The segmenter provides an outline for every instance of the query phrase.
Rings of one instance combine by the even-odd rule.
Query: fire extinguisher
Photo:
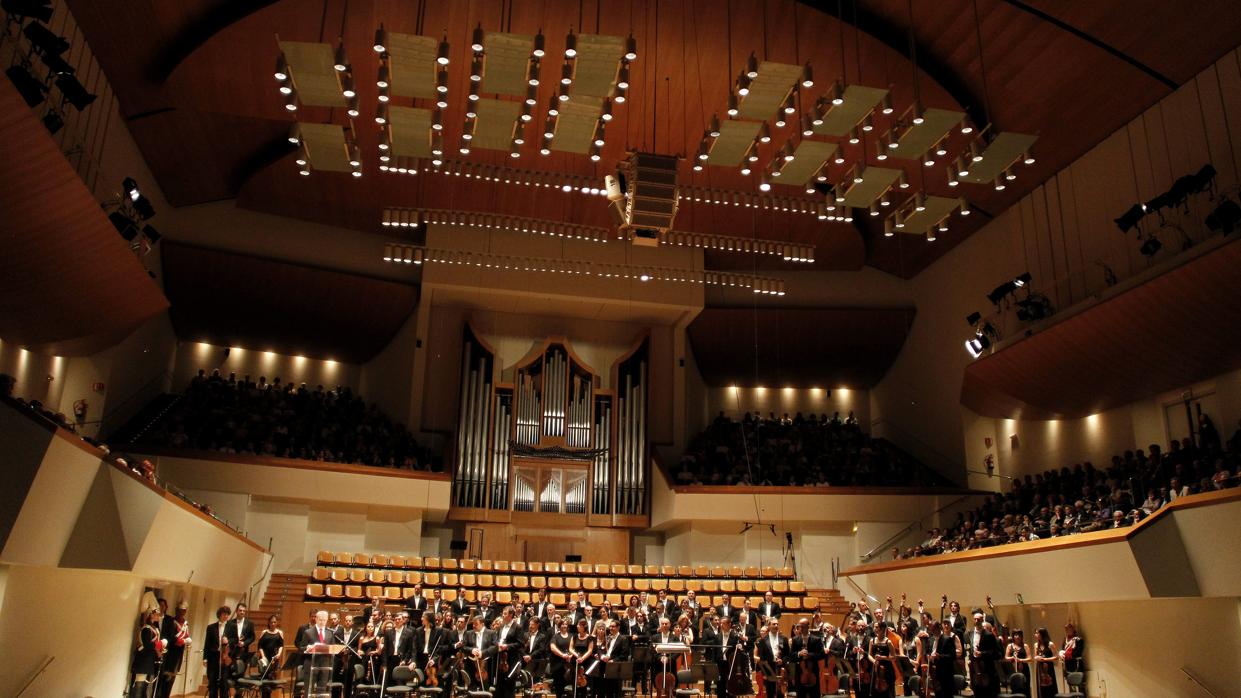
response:
[[[75,420],[79,423],[85,423],[89,405],[85,399],[79,399],[73,403],[72,407]]]

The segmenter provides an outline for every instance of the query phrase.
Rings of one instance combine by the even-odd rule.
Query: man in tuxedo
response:
[[[722,619],[726,617],[734,620],[740,609],[732,605],[731,596],[725,593],[722,598],[722,603],[718,606],[716,608],[717,615]]]
[[[515,690],[515,677],[522,658],[524,647],[524,638],[522,634],[522,627],[516,616],[514,608],[506,607],[501,613],[500,628],[494,632],[496,639],[496,660],[492,669],[496,698],[512,698]],[[501,658],[507,663],[507,671],[501,671]]]
[[[458,589],[456,598],[451,604],[451,610],[455,617],[468,617],[469,613],[470,604],[466,596],[466,588],[463,586]]]
[[[676,672],[675,661],[675,656],[661,655],[652,652],[650,666],[648,672],[653,682],[660,672],[666,671],[672,674]],[[650,645],[657,646],[663,644],[667,644],[678,641],[676,636],[672,633],[670,620],[666,617],[661,617],[658,622],[658,627],[650,636]]]
[[[578,609],[584,618],[593,622],[595,615],[595,610],[589,600],[585,591],[579,589],[574,596]]]
[[[413,659],[416,666],[424,671],[431,662],[438,659],[445,631],[436,627],[434,614],[427,612],[422,615],[420,626],[414,633],[412,646],[413,652]]]
[[[521,661],[526,671],[530,671],[533,678],[537,683],[543,673],[537,670],[539,665],[546,661],[549,656],[550,633],[544,630],[544,624],[538,617],[533,617],[528,620],[527,631],[521,644]]]
[[[790,654],[794,662],[800,662],[809,661],[812,673],[816,677],[809,686],[800,685],[799,680],[798,698],[820,698],[820,664],[824,656],[824,649],[822,641],[810,633],[810,624],[808,618],[800,618],[797,625],[798,633],[790,643]]]
[[[967,627],[967,622],[965,617],[961,613],[960,604],[954,600],[948,604],[949,613],[943,620],[944,631],[949,632],[955,635],[964,642]]]
[[[434,615],[439,615],[448,610],[450,606],[447,602],[443,600],[441,588],[436,587],[432,592],[432,598],[428,604],[427,610]]]
[[[728,684],[731,672],[745,668],[738,665],[738,656],[745,652],[740,636],[732,631],[732,619],[728,616],[721,616],[718,634],[710,640],[710,645],[707,649],[708,659],[715,662],[719,671],[719,678],[716,684],[716,695],[720,698],[728,698]]]
[[[565,611],[562,618],[568,622],[571,629],[575,629],[578,621],[585,618],[584,613],[578,608],[575,600],[571,599],[567,603]]]
[[[548,597],[545,589],[540,589],[535,591],[529,605],[531,617],[538,619],[541,623],[541,627],[546,627],[546,624],[549,619],[548,611],[549,605]]]
[[[454,627],[448,631],[448,634],[441,642],[442,647],[441,652],[444,659],[448,659],[458,652],[465,652],[466,640],[469,631],[467,627],[468,622],[466,617],[460,616],[455,619]]]
[[[383,653],[384,663],[389,673],[399,665],[404,664],[409,664],[413,656],[414,632],[408,625],[409,617],[408,612],[399,612],[396,617],[394,628],[384,634],[384,644]]]
[[[970,682],[974,695],[980,698],[994,698],[999,695],[1000,686],[998,664],[1001,654],[1000,642],[994,633],[991,624],[987,622],[981,609],[975,609],[973,614],[974,626],[967,638],[967,655],[970,661]]]
[[[229,651],[234,660],[232,667],[234,676],[239,677],[244,674],[251,654],[251,646],[256,639],[255,630],[252,622],[247,617],[248,610],[245,603],[238,603],[233,617],[227,624],[225,628],[225,635],[229,640]]]
[[[695,590],[689,589],[686,594],[686,604],[690,610],[691,616],[691,623],[696,623],[701,614],[702,610],[697,598]]]
[[[208,688],[208,698],[224,698],[227,694],[227,678],[221,663],[223,654],[227,652],[229,640],[226,635],[228,620],[233,610],[227,606],[222,606],[216,612],[217,622],[207,626],[205,635],[204,652],[204,662],[206,669]]]
[[[482,690],[487,689],[480,680],[484,672],[488,670],[489,661],[496,651],[495,634],[487,628],[483,616],[475,615],[473,619],[473,628],[465,634],[464,648],[466,656],[470,661],[471,688]]]
[[[764,602],[759,606],[758,613],[765,623],[773,619],[779,619],[782,613],[782,610],[779,604],[775,603],[773,593],[769,591],[764,594]]]
[[[608,633],[606,640],[596,650],[600,664],[597,672],[600,677],[605,675],[607,665],[616,662],[628,661],[630,654],[629,639],[620,633],[620,623],[615,620],[610,620],[607,627]],[[620,698],[620,680],[612,678],[603,678],[598,681],[598,690],[596,694],[599,698]]]
[[[342,627],[337,632],[335,642],[347,646],[337,656],[337,681],[343,684],[343,696],[351,696],[354,677],[354,667],[363,663],[357,653],[364,628],[357,626],[354,617],[349,613],[344,613]]]
[[[779,693],[779,670],[786,668],[786,659],[789,653],[789,644],[787,639],[781,635],[778,622],[773,619],[765,625],[757,642],[758,668],[761,673],[766,691],[766,695],[770,698],[783,698],[783,694]]]
[[[483,618],[486,627],[490,628],[492,622],[499,614],[497,610],[492,603],[490,592],[483,592],[478,607],[475,611],[475,615]]]
[[[423,612],[427,609],[427,600],[423,595],[422,584],[415,584],[411,595],[405,599],[405,607],[406,611],[409,615],[411,622],[416,624],[420,623]]]

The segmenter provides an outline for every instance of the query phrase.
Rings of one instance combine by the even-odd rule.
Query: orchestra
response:
[[[257,635],[244,603],[220,607],[205,633],[203,656],[209,698],[242,695],[242,678],[257,679],[264,698],[283,678],[302,686],[312,667],[310,651],[318,644],[333,646],[333,665],[319,681],[334,683],[334,696],[349,698],[389,684],[397,666],[410,669],[410,687],[439,687],[444,698],[481,690],[497,698],[520,698],[547,690],[559,698],[619,698],[628,691],[640,696],[670,696],[689,681],[720,698],[843,695],[866,698],[902,695],[943,698],[957,695],[963,681],[975,696],[1018,695],[1050,697],[1058,691],[1057,673],[1084,672],[1084,641],[1073,622],[1065,625],[1064,643],[1058,648],[1045,628],[1039,628],[1028,645],[1023,631],[1000,623],[990,602],[972,610],[968,627],[959,604],[944,597],[938,621],[919,599],[916,610],[905,605],[871,608],[863,598],[835,625],[816,612],[793,623],[787,636],[781,629],[781,611],[770,595],[755,609],[723,598],[717,607],[699,603],[689,593],[679,599],[661,591],[657,598],[630,596],[622,611],[603,600],[594,605],[584,593],[571,596],[562,613],[541,589],[526,603],[498,604],[486,593],[470,604],[463,595],[447,601],[436,595],[390,609],[380,597],[359,609],[313,610],[288,641],[274,614]],[[184,601],[169,616],[154,607],[141,618],[131,667],[133,695],[167,698],[186,669],[185,654],[193,642]]]

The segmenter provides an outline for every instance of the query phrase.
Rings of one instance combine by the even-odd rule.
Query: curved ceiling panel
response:
[[[0,221],[0,324],[0,338],[35,351],[61,355],[89,355],[116,343],[143,322],[161,312],[169,303],[104,214],[97,202],[38,119],[7,80],[0,80]]]
[[[965,406],[984,416],[1032,419],[1080,418],[1171,390],[1241,367],[1241,346],[1238,342],[1241,314],[1241,242],[1236,240],[967,366],[960,399]]]
[[[737,385],[775,387],[844,387],[862,389],[873,387],[884,375],[904,344],[915,313],[914,308],[800,308],[764,309],[761,313],[752,308],[705,308],[687,328],[695,361],[706,383],[715,386]]]
[[[411,285],[264,259],[165,241],[162,255],[165,283],[172,306],[170,313],[177,336],[186,341],[204,341],[223,346],[239,345],[287,354],[363,363],[384,348],[417,305],[418,289]]]

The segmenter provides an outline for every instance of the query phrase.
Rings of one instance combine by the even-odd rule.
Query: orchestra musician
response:
[[[228,622],[225,632],[226,636],[229,640],[229,651],[233,659],[233,677],[239,677],[243,674],[252,654],[251,647],[256,638],[253,622],[247,618],[248,609],[246,604],[243,602],[236,605],[233,619]]]
[[[1036,640],[1032,657],[1034,668],[1033,682],[1037,689],[1037,697],[1042,698],[1052,698],[1056,695],[1055,664],[1059,656],[1055,644],[1051,639],[1047,628],[1041,627],[1036,630]]]
[[[379,683],[382,671],[380,664],[382,657],[382,637],[378,635],[375,625],[371,623],[366,623],[363,633],[358,640],[358,648],[366,667],[365,679],[368,684]]]
[[[131,667],[132,679],[130,696],[152,696],[161,669],[166,645],[161,636],[161,625],[163,617],[159,607],[144,613],[143,623],[137,634],[137,641]]]
[[[521,662],[525,670],[531,672],[532,683],[538,683],[542,681],[541,671],[535,673],[540,664],[547,660],[549,656],[550,634],[543,630],[543,623],[538,617],[531,617],[528,622],[526,634],[522,644],[521,657]]]
[[[611,663],[629,661],[631,654],[630,644],[627,636],[621,634],[619,621],[613,620],[607,620],[607,633],[606,638],[600,645],[600,651],[597,657],[603,666],[603,671],[606,672],[606,666]],[[621,694],[621,683],[619,679],[602,677],[598,682],[599,691],[596,698],[619,698]]]
[[[494,631],[496,646],[494,676],[495,698],[512,698],[516,683],[515,678],[522,662],[525,639],[523,635],[522,626],[516,615],[516,610],[512,607],[506,607],[501,613],[499,630]]]
[[[1085,671],[1084,659],[1085,639],[1078,635],[1074,622],[1068,622],[1064,627],[1066,638],[1058,656],[1063,663],[1065,673]]]
[[[413,630],[408,626],[409,614],[403,611],[396,615],[395,622],[392,628],[384,633],[383,646],[383,666],[389,673],[399,665],[409,664],[413,656]]]
[[[577,620],[577,633],[573,637],[570,649],[571,661],[568,667],[568,680],[573,686],[573,695],[580,687],[582,678],[590,665],[590,660],[596,653],[596,641],[594,636],[590,631],[590,621],[585,618]]]
[[[450,609],[450,605],[442,597],[442,590],[438,587],[432,590],[432,598],[428,604],[427,609],[432,615],[439,616]]]
[[[1010,687],[1010,691],[1027,696],[1030,696],[1030,673],[1029,669],[1030,657],[1029,646],[1025,643],[1023,629],[1013,629],[1003,657],[1013,666],[1013,672],[1022,674],[1025,678],[1025,690],[1017,691]]]
[[[767,591],[764,596],[764,601],[758,609],[758,613],[763,622],[780,618],[782,610],[779,604],[774,601],[773,592]]]
[[[420,627],[415,631],[413,640],[414,660],[416,666],[426,672],[428,667],[433,663],[437,663],[442,650],[444,630],[436,626],[436,618],[433,613],[427,612],[422,615]]]
[[[495,633],[487,627],[484,615],[475,615],[473,619],[473,629],[467,632],[465,636],[465,652],[471,666],[468,670],[471,689],[486,690],[490,677],[488,673],[488,663],[490,658],[496,654]]]
[[[973,613],[974,627],[970,632],[968,638],[971,688],[976,696],[983,698],[996,698],[1000,689],[997,662],[1001,655],[1000,643],[981,609],[975,609]]]
[[[721,614],[718,632],[712,639],[707,660],[714,660],[719,670],[719,678],[716,685],[716,695],[720,698],[729,698],[729,684],[734,672],[746,670],[743,664],[744,645],[739,635],[732,631],[732,618],[728,615]]]
[[[934,692],[935,698],[953,698],[956,694],[954,677],[958,660],[963,657],[963,646],[961,640],[953,632],[944,630],[944,626],[938,621],[932,621],[928,627],[932,647],[928,662],[931,682],[935,688]]]
[[[457,617],[464,617],[468,616],[470,606],[466,594],[466,588],[462,586],[458,588],[457,595],[450,605],[451,613]]]
[[[160,636],[166,643],[166,648],[161,669],[160,685],[158,693],[159,698],[170,698],[176,678],[180,672],[185,651],[192,643],[189,623],[186,617],[189,604],[182,600],[176,607],[175,616],[164,616],[161,626]]]
[[[758,660],[758,666],[762,673],[766,696],[770,698],[784,698],[781,689],[780,673],[786,670],[786,662],[790,649],[788,639],[780,633],[778,621],[773,617],[763,628],[756,645]]]
[[[278,616],[272,614],[268,619],[266,628],[260,634],[256,643],[256,649],[262,679],[275,679],[279,673],[283,656],[285,642],[283,632],[278,626]],[[268,698],[271,693],[271,687],[265,684],[261,690],[263,698]]]
[[[564,697],[568,683],[567,678],[572,665],[572,637],[567,619],[560,618],[556,626],[556,632],[552,635],[548,647],[550,658],[549,673],[552,681],[554,696]]]
[[[794,674],[798,674],[796,681],[790,681],[797,686],[797,698],[819,698],[821,693],[820,670],[820,663],[824,656],[823,642],[809,633],[810,620],[802,617],[797,624],[797,635],[790,641],[790,653],[798,665]],[[809,675],[804,679],[799,675],[804,672]]]
[[[422,586],[420,583],[414,585],[412,594],[405,599],[405,609],[412,623],[420,623],[422,615],[428,606],[427,600],[423,595]]]
[[[724,594],[722,598],[722,603],[716,607],[717,614],[722,618],[727,617],[734,618],[740,613],[740,608],[733,605],[729,594]]]
[[[843,666],[847,647],[845,639],[840,634],[836,627],[831,624],[825,622],[822,627],[822,640],[824,652],[823,672],[835,675],[839,673],[838,669]],[[821,685],[837,686],[838,682],[828,677],[828,681],[821,682]],[[778,630],[778,621],[773,621],[776,625]]]
[[[227,606],[221,606],[216,611],[217,622],[207,626],[205,635],[204,652],[204,657],[208,686],[207,698],[225,698],[227,694],[227,677],[223,665],[224,657],[227,652],[229,640],[226,635],[228,620],[232,613],[232,609]],[[326,622],[326,613],[323,618]]]
[[[540,622],[545,624],[548,619],[548,612],[550,605],[545,588],[534,591],[529,606],[532,612],[532,617],[537,618]]]

